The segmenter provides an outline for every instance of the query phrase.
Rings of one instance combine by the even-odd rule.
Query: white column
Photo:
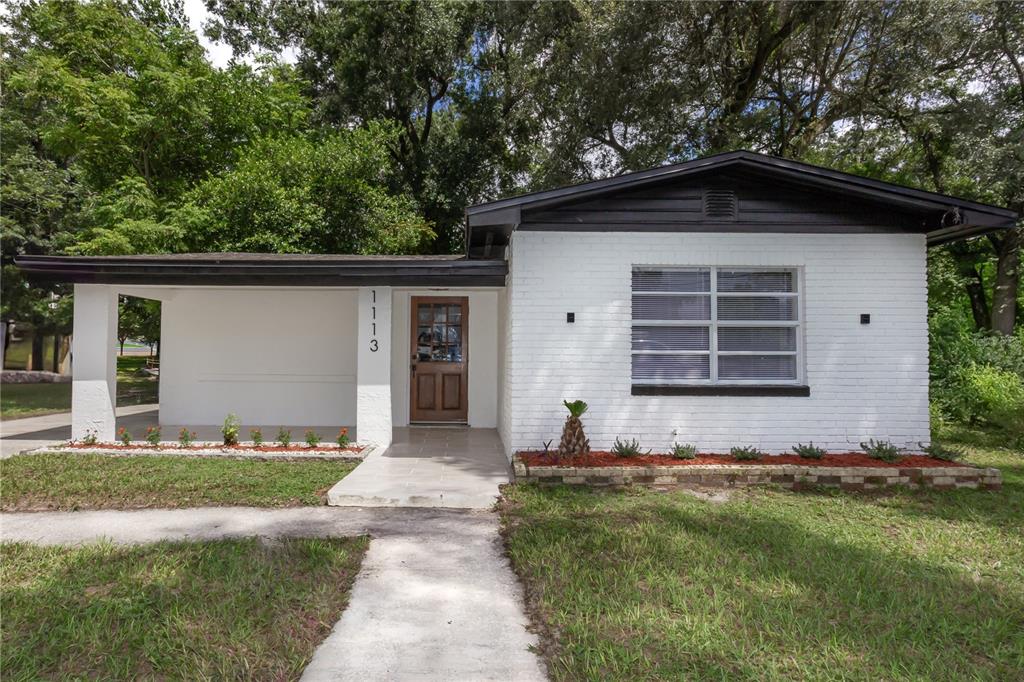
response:
[[[360,443],[372,443],[387,447],[391,442],[392,434],[391,375],[391,287],[362,287],[359,291],[358,321],[356,437]]]
[[[72,352],[72,438],[78,440],[93,432],[100,442],[112,442],[115,436],[116,374],[116,340],[118,317],[118,298],[116,290],[107,285],[75,284],[74,289],[74,310]]]

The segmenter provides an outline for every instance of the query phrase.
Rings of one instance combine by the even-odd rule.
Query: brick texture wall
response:
[[[910,447],[929,440],[925,248],[924,236],[883,234],[842,235],[679,233],[517,232],[512,240],[505,316],[505,350],[499,430],[508,451],[538,448],[544,440],[557,439],[565,413],[562,399],[583,399],[591,405],[584,422],[594,448],[608,448],[616,437],[639,438],[644,447],[664,450],[674,441],[695,443],[704,451],[727,451],[732,445],[754,445],[771,452],[786,452],[794,443],[811,441],[830,450],[858,449],[859,442],[871,437]],[[795,266],[802,269],[801,291],[805,375],[811,397],[631,396],[630,387],[631,270],[633,265]],[[870,313],[871,324],[860,324],[860,313]],[[566,323],[566,312],[575,312],[575,324]]]

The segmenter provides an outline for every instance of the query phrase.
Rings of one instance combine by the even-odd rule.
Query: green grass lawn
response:
[[[14,419],[62,412],[71,410],[71,384],[39,383],[41,384],[5,384],[0,387],[0,419]],[[117,405],[121,406],[156,403],[158,399],[158,378],[138,375],[138,370],[145,365],[146,358],[139,356],[120,356],[118,360],[117,383]]]
[[[8,544],[0,546],[0,606],[3,614],[0,661],[4,682],[55,679],[295,680],[347,605],[350,589],[368,543],[365,538],[293,539],[269,543],[255,539],[159,544],[136,547],[119,547],[103,544],[71,548]]]
[[[0,511],[97,509],[170,508],[211,505],[270,506],[322,505],[325,492],[356,467],[355,462],[306,460],[284,461],[166,456],[117,457],[69,452],[19,456],[0,461]]]
[[[502,513],[508,552],[527,589],[534,620],[542,627],[543,650],[555,679],[726,679],[995,680],[1024,679],[1024,454],[974,434],[970,462],[1002,469],[1005,484],[1001,491],[904,491],[886,494],[798,493],[761,489],[735,493],[727,503],[714,504],[681,492],[592,492],[566,488],[508,487]]]

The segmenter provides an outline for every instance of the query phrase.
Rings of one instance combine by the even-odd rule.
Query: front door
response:
[[[410,420],[414,422],[466,422],[468,401],[467,366],[467,333],[468,297],[411,297],[412,323],[411,391]]]

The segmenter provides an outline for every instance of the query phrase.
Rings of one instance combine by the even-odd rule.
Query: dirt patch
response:
[[[894,462],[887,462],[869,457],[863,453],[850,452],[829,454],[819,459],[810,459],[792,455],[768,455],[758,460],[739,460],[729,455],[699,453],[694,459],[678,459],[666,454],[652,454],[629,457],[621,457],[607,451],[592,451],[587,455],[563,458],[552,452],[525,451],[516,453],[528,467],[554,466],[559,467],[615,467],[638,466],[673,466],[684,467],[696,465],[738,465],[755,466],[783,464],[819,467],[866,467],[881,468],[934,467],[963,467],[968,465],[920,455],[907,455]]]

